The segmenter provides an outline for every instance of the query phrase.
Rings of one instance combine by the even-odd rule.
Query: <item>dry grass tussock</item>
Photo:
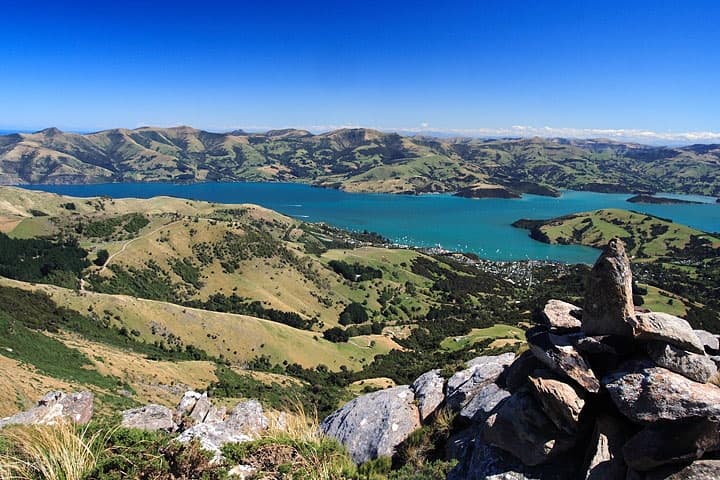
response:
[[[0,479],[31,479],[42,478],[48,480],[80,480],[94,468],[99,458],[105,451],[106,439],[111,432],[96,432],[91,434],[86,427],[80,428],[69,422],[48,426],[22,426],[7,428],[1,435],[2,440],[11,446],[8,452],[0,454]]]

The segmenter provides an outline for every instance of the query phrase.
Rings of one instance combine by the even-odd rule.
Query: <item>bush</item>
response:
[[[342,311],[339,317],[339,322],[341,325],[360,324],[367,322],[369,319],[368,315],[365,309],[362,304],[356,302],[352,302]]]
[[[337,327],[333,327],[323,332],[323,338],[329,341],[336,343],[346,342],[349,340],[350,336],[346,331],[341,328]]]

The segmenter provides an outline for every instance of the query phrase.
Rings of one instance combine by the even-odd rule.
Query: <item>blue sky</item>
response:
[[[187,124],[206,129],[301,127],[321,130],[350,125],[389,129],[446,131],[485,134],[517,133],[580,136],[644,135],[651,141],[689,132],[700,141],[720,130],[720,27],[720,1],[557,1],[393,2],[389,1],[267,2],[97,2],[5,2],[0,13],[0,129],[56,127],[72,130]]]

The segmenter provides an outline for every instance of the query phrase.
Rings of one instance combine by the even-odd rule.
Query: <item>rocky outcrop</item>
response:
[[[467,428],[450,439],[449,454],[460,461],[449,478],[566,478],[647,480],[665,478],[718,478],[720,448],[720,389],[708,380],[717,377],[717,336],[703,331],[694,331],[685,320],[663,313],[635,313],[632,303],[630,267],[621,241],[615,240],[609,244],[591,272],[583,311],[563,302],[550,301],[543,311],[539,325],[526,332],[530,350],[519,356],[497,379],[469,392],[462,399],[462,405],[482,404],[487,395],[476,396],[491,384],[506,395],[500,401],[483,410],[483,416],[466,418]],[[579,327],[569,317],[580,317]],[[486,418],[479,426],[477,418]]]
[[[346,447],[352,458],[358,464],[383,456],[392,456],[397,446],[409,437],[412,432],[421,426],[419,411],[414,402],[414,393],[407,385],[366,394],[354,399],[326,418],[321,425],[321,430],[327,435],[336,439]]]
[[[87,424],[93,416],[93,394],[87,391],[70,394],[59,391],[55,391],[47,394],[37,402],[36,406],[31,409],[0,420],[0,428],[10,425],[20,424],[25,425],[51,425],[66,421],[78,424]]]
[[[446,402],[449,408],[453,410],[458,411],[465,407],[472,398],[484,387],[496,381],[505,368],[512,363],[515,357],[514,353],[508,353],[497,356],[482,356],[474,358],[466,363],[466,369],[457,372],[447,381],[446,394]]]
[[[121,427],[152,431],[161,431],[172,432],[176,431],[178,427],[173,418],[173,412],[170,408],[159,405],[151,404],[149,405],[124,411],[122,415]]]
[[[440,374],[440,370],[438,369],[426,372],[415,380],[410,387],[414,394],[422,422],[437,410],[437,409],[443,402],[445,398],[444,392],[445,384],[445,380]]]
[[[605,335],[610,334],[626,336],[633,335],[629,322],[635,314],[632,293],[632,277],[629,259],[626,254],[623,242],[616,238],[610,241],[595,264],[591,271],[587,284],[586,295],[582,318],[582,329],[588,335]]]

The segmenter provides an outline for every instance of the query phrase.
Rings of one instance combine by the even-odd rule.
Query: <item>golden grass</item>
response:
[[[0,355],[0,402],[0,418],[10,415],[33,406],[35,402],[49,391],[59,390],[72,391],[74,387],[67,382],[41,374],[32,366],[4,356]]]
[[[67,422],[49,426],[25,426],[9,428],[2,433],[3,438],[12,446],[12,453],[0,456],[0,473],[3,478],[14,479],[81,480],[94,468],[99,457],[104,453],[107,437],[111,432],[97,432],[90,434],[87,428],[79,428]]]

